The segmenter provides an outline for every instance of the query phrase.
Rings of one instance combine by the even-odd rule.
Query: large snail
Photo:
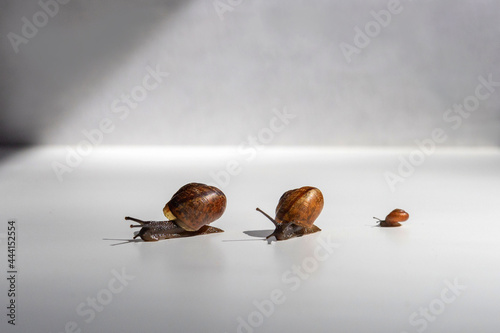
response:
[[[145,241],[155,241],[166,239],[199,235],[222,232],[223,230],[207,225],[221,217],[225,210],[226,204],[226,198],[223,192],[216,187],[198,183],[190,183],[180,188],[172,197],[170,201],[166,204],[163,210],[164,215],[168,218],[168,221],[144,221],[127,216],[124,220],[129,220],[140,223],[137,225],[130,225],[131,228],[137,227],[141,227],[141,229],[134,239],[138,237]]]
[[[378,218],[374,217],[380,224],[381,227],[398,227],[402,225],[398,222],[403,222],[408,220],[409,218],[409,214],[405,211],[401,209],[394,209],[393,211],[386,216],[385,220],[382,220]]]
[[[276,215],[275,220],[259,208],[255,209],[260,212],[273,222],[276,228],[274,232],[265,239],[275,236],[276,240],[284,240],[320,231],[322,230],[313,224],[321,212],[324,205],[323,195],[319,189],[314,187],[307,186],[302,188],[287,191],[281,197],[276,209]]]

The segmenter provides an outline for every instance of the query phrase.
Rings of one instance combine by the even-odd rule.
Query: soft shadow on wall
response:
[[[9,1],[3,2],[0,6],[0,28],[3,36],[0,47],[0,108],[5,111],[0,113],[0,145],[23,146],[40,143],[44,130],[64,123],[72,111],[65,108],[70,100],[81,100],[91,96],[102,82],[116,74],[142,44],[147,42],[160,24],[170,19],[191,2],[187,0],[147,0],[139,2],[133,0],[104,2],[95,0],[62,2],[49,0],[27,2]],[[84,110],[92,118],[92,110]]]
[[[500,129],[500,89],[479,104],[476,110],[455,129],[442,117],[454,104],[472,100],[480,76],[500,81],[500,61],[494,28],[500,17],[500,4],[474,1],[402,1],[392,15],[386,17],[390,0],[363,1],[307,2],[300,0],[276,1],[221,1],[203,0],[179,1],[107,1],[84,0],[59,6],[57,13],[16,53],[7,37],[0,40],[2,74],[0,78],[3,111],[0,126],[0,143],[78,144],[84,137],[82,131],[98,128],[102,118],[113,117],[117,126],[108,134],[102,144],[205,145],[239,145],[260,134],[269,134],[258,141],[270,145],[322,145],[415,146],[415,141],[430,138],[433,128],[443,128],[449,138],[441,145],[489,146],[498,144]],[[120,113],[112,113],[113,101],[137,89],[148,72],[158,67],[170,75],[133,110],[124,122]],[[40,2],[23,3],[11,1],[2,7],[0,25],[4,33],[21,32],[24,17],[31,21],[41,11]],[[287,122],[275,123],[276,112],[283,114],[285,109],[294,116]],[[214,3],[233,4],[221,16],[214,7]],[[344,44],[357,47],[357,52],[346,55]],[[277,131],[268,132],[273,123]],[[370,37],[360,37],[360,31]]]

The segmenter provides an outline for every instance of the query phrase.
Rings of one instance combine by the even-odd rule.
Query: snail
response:
[[[402,225],[398,222],[403,222],[408,220],[409,218],[409,214],[405,211],[401,209],[394,209],[393,211],[386,216],[385,220],[381,220],[378,218],[374,217],[380,224],[381,227],[398,227]]]
[[[125,217],[125,220],[130,220],[139,223],[139,225],[130,225],[130,228],[141,227],[139,233],[133,237],[134,239],[138,237],[145,241],[156,241],[166,239],[184,237],[214,233],[223,232],[223,230],[207,225],[221,217],[225,210],[226,204],[226,198],[223,192],[218,188],[199,183],[190,183],[180,188],[172,197],[163,209],[163,213],[167,217],[168,221],[144,221],[131,217]]]
[[[272,234],[265,238],[268,239],[273,236],[278,240],[285,240],[295,237],[299,237],[304,235],[320,231],[322,230],[313,224],[321,212],[324,205],[324,201],[323,196],[320,190],[314,187],[307,186],[302,188],[287,191],[281,197],[277,206],[275,220],[259,208],[255,208],[273,222],[276,228]]]

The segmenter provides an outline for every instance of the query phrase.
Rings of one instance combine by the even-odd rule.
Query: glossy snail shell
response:
[[[220,218],[224,212],[226,207],[226,197],[222,191],[215,187],[199,183],[189,183],[179,189],[165,206],[163,210],[165,216],[187,231],[197,231],[202,227]]]
[[[286,191],[281,197],[276,209],[276,222],[281,223],[292,222],[297,225],[305,227],[311,227],[323,209],[324,203],[324,199],[320,190],[314,187],[307,186],[302,188]]]

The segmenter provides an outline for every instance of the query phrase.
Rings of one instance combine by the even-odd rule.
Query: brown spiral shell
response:
[[[280,199],[276,209],[276,217],[275,219],[277,223],[283,223],[292,222],[297,225],[308,228],[312,227],[314,222],[322,211],[324,204],[324,200],[321,191],[317,188],[309,186],[305,186],[298,189],[290,190],[283,194]]]
[[[222,191],[216,187],[198,183],[190,183],[183,186],[174,194],[169,202],[165,206],[163,210],[165,216],[170,220],[175,220],[175,223],[187,231],[197,231],[202,227],[220,218],[224,212],[226,207],[226,197]]]

